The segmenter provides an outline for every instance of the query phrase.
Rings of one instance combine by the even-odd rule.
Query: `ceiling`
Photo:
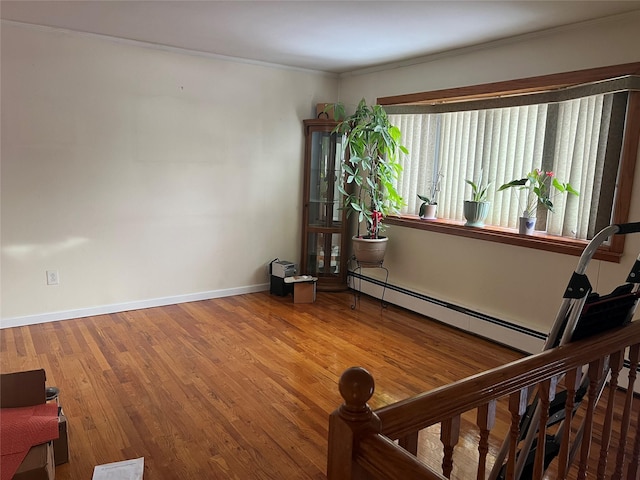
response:
[[[457,49],[615,15],[640,12],[640,1],[560,1],[556,0],[474,1],[339,1],[317,0],[295,1],[207,1],[171,0],[165,1],[109,0],[63,1],[1,0],[0,17],[5,20],[60,28],[115,37],[210,54],[313,70],[340,73],[427,56]]]

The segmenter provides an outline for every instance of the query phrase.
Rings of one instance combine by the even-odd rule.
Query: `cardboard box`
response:
[[[310,281],[292,283],[294,284],[293,300],[295,304],[304,303],[311,303],[315,302],[316,296],[316,286],[317,280]]]
[[[336,121],[341,121],[343,118],[336,118],[333,106],[333,103],[318,103],[316,106],[316,118],[322,119],[326,119]],[[326,112],[325,110],[326,107]]]
[[[45,403],[46,399],[45,385],[46,377],[44,369],[35,370],[3,374],[0,375],[0,386],[2,394],[0,397],[0,408],[14,408],[32,406]]]
[[[29,451],[13,477],[12,480],[55,480],[54,451],[52,441],[32,447]]]
[[[65,463],[69,462],[69,448],[68,444],[67,421],[66,417],[60,408],[58,428],[59,434],[59,439],[53,440],[53,447],[55,463],[56,466]]]

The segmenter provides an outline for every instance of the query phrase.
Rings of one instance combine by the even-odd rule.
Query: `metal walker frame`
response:
[[[585,248],[574,271],[563,296],[563,300],[544,346],[543,351],[584,338],[602,333],[608,330],[631,322],[640,298],[640,253],[638,256],[624,284],[613,290],[610,294],[601,296],[593,292],[591,284],[585,273],[587,267],[598,247],[613,235],[622,235],[640,232],[640,222],[607,226],[600,231]],[[515,480],[530,479],[532,475],[531,465],[535,454],[536,445],[534,441],[537,436],[541,410],[538,394],[534,393],[520,424],[519,448],[517,454]],[[549,418],[545,428],[558,424],[555,435],[548,439],[552,446],[559,442],[565,432],[564,405],[566,401],[566,392],[556,393],[556,399],[550,407]],[[507,436],[498,454],[489,478],[491,480],[500,480],[506,477],[506,467],[505,460],[509,451],[509,436]],[[577,409],[586,393],[588,378],[584,374],[583,379],[576,393],[573,414]],[[597,390],[596,404],[605,386],[609,366],[607,362]],[[545,470],[558,453],[554,448],[545,450]],[[582,439],[584,423],[579,427],[577,439]],[[570,453],[569,464],[576,454],[575,449]]]

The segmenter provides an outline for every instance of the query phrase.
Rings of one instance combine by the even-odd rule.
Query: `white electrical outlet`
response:
[[[59,274],[57,270],[48,270],[47,272],[46,270],[47,285],[59,285],[60,281],[59,276]]]

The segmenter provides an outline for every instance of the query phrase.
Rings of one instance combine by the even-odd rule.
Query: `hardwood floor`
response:
[[[339,406],[338,379],[345,369],[356,364],[369,369],[376,381],[376,391],[370,403],[373,409],[519,358],[521,354],[445,326],[393,306],[383,309],[377,300],[362,296],[359,308],[351,310],[352,295],[345,293],[319,293],[315,304],[293,304],[291,298],[261,293],[0,330],[0,367],[3,372],[45,368],[49,384],[61,388],[60,400],[69,422],[70,462],[56,468],[56,480],[91,478],[94,465],[144,456],[146,479],[324,479],[326,466],[328,414]]]

